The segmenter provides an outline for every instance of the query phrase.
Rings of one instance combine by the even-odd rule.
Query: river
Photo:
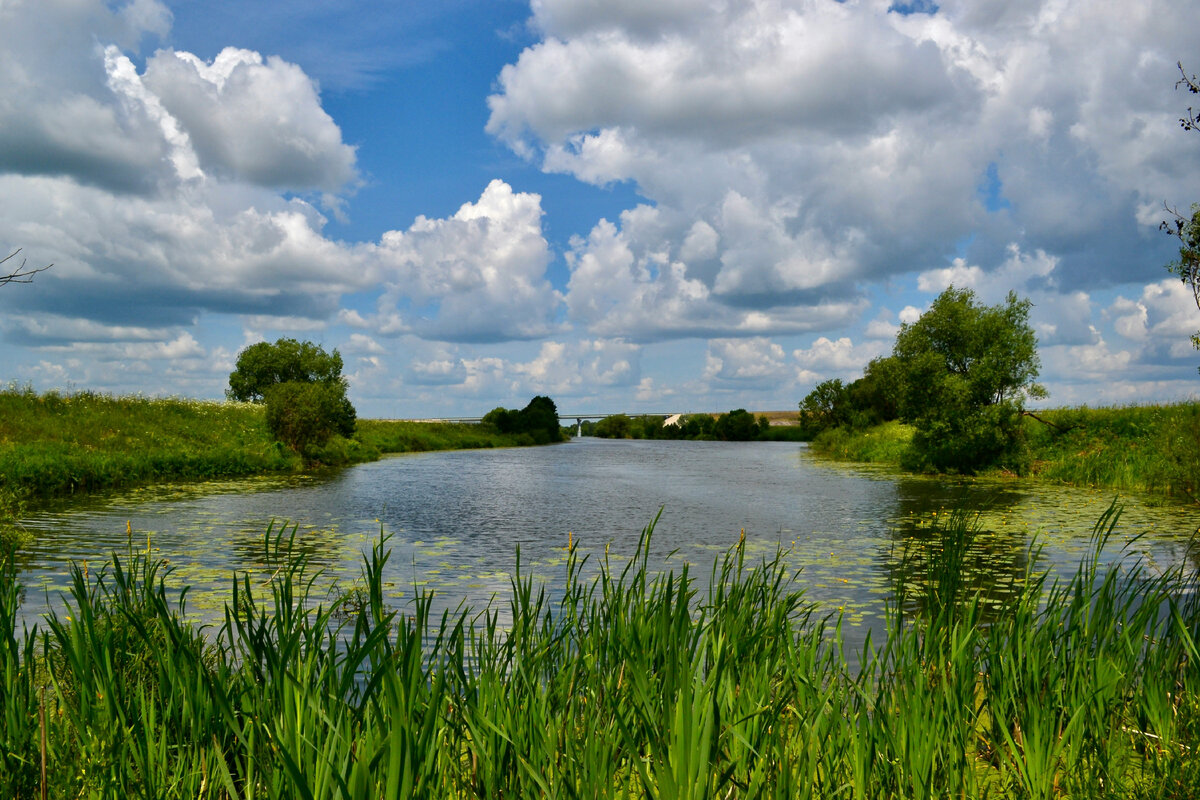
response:
[[[749,553],[757,559],[783,548],[809,598],[843,614],[847,630],[876,626],[898,576],[896,555],[905,540],[920,541],[931,520],[960,503],[981,510],[981,532],[968,566],[986,590],[1024,574],[1034,537],[1041,547],[1038,568],[1071,569],[1085,555],[1091,528],[1113,499],[1113,493],[1016,481],[973,481],[906,476],[884,468],[833,463],[812,457],[800,444],[605,440],[583,437],[558,446],[401,455],[325,474],[148,487],[124,493],[60,503],[23,520],[35,540],[21,558],[26,620],[61,605],[71,562],[101,565],[110,552],[149,551],[168,562],[172,586],[191,585],[188,609],[201,618],[214,619],[235,573],[264,571],[264,534],[270,525],[295,524],[297,543],[331,582],[349,583],[359,575],[361,553],[382,535],[389,537],[388,593],[399,607],[413,596],[414,586],[436,591],[446,608],[463,601],[477,608],[507,594],[518,547],[523,569],[552,587],[563,578],[568,540],[592,560],[628,558],[645,526],[662,510],[650,547],[654,564],[677,569],[687,561],[703,581],[717,556],[745,535]],[[1155,506],[1135,497],[1122,497],[1124,511],[1110,550],[1113,558],[1141,558],[1155,570],[1198,560],[1187,544],[1200,525],[1197,509]],[[1143,534],[1123,555],[1121,545]]]

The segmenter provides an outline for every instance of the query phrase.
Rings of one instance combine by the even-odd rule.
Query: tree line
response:
[[[273,343],[259,342],[241,350],[229,379],[228,399],[264,404],[267,427],[276,440],[310,460],[320,460],[323,450],[339,439],[349,439],[355,435],[357,414],[347,395],[348,383],[342,374],[343,360],[337,349],[328,352],[312,342],[282,338]],[[555,403],[547,396],[536,396],[521,410],[497,407],[482,418],[482,424],[514,437],[514,444],[547,444],[564,440]]]
[[[739,408],[716,416],[709,414],[692,414],[683,416],[677,423],[666,425],[666,417],[649,415],[635,416],[620,414],[610,416],[596,422],[586,421],[582,423],[582,435],[603,438],[638,439],[753,441],[771,438],[772,431],[766,416],[756,416],[744,409]]]

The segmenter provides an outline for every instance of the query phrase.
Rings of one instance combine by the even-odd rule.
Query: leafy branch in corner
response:
[[[1169,270],[1179,276],[1181,280],[1191,288],[1198,307],[1200,307],[1200,204],[1194,204],[1191,217],[1183,215],[1175,208],[1165,204],[1163,208],[1175,218],[1160,223],[1160,229],[1181,241],[1179,260],[1167,266]]]
[[[26,260],[22,259],[19,267],[13,271],[4,275],[0,275],[0,285],[11,283],[31,283],[35,275],[51,268],[54,264],[49,264],[40,268],[30,269],[26,268]],[[0,265],[4,264],[17,256],[22,251],[18,249],[0,260]]]
[[[1174,218],[1160,223],[1160,229],[1180,241],[1179,259],[1167,265],[1168,270],[1179,277],[1183,283],[1191,288],[1196,305],[1200,309],[1200,203],[1193,204],[1190,218],[1164,202],[1165,209]],[[1190,94],[1200,95],[1200,81],[1194,73],[1190,78],[1179,61],[1177,64],[1181,77],[1176,83],[1175,88],[1185,87]],[[1185,117],[1180,118],[1181,127],[1186,131],[1200,131],[1200,118],[1190,106]],[[1200,351],[1200,330],[1190,337],[1194,347]]]

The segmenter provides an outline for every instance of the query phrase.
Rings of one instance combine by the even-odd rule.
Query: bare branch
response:
[[[1077,424],[1064,427],[1057,424],[1051,421],[1041,418],[1031,411],[1023,409],[1022,414],[1031,418],[1043,424],[1054,428],[1061,433],[1064,433],[1074,428],[1081,427],[1081,426]]]
[[[1186,87],[1191,94],[1200,94],[1200,82],[1195,74],[1189,77],[1183,67],[1181,62],[1176,63],[1182,77],[1176,83],[1176,90],[1181,86]],[[1181,126],[1186,130],[1200,130],[1200,116],[1199,118],[1190,106],[1189,106],[1187,116],[1180,119]]]
[[[26,260],[22,259],[20,265],[16,270],[4,275],[0,275],[0,285],[11,283],[31,283],[35,275],[51,268],[54,264],[49,264],[40,268],[30,269],[26,269]],[[22,251],[19,249],[5,257],[0,259],[0,264],[4,264],[18,255]]]

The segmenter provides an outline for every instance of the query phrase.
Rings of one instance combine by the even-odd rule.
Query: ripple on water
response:
[[[898,551],[926,540],[932,523],[960,503],[979,510],[980,535],[968,563],[971,578],[999,598],[1027,568],[1034,537],[1041,547],[1038,568],[1071,570],[1087,552],[1091,529],[1114,498],[1110,493],[1018,481],[951,480],[903,475],[884,468],[817,461],[793,443],[575,441],[556,447],[412,454],[323,474],[150,487],[58,505],[23,520],[35,539],[22,561],[27,616],[41,615],[68,586],[69,563],[101,564],[111,552],[145,551],[169,562],[172,586],[191,586],[188,608],[201,617],[220,611],[235,572],[267,577],[263,535],[271,525],[294,524],[297,545],[330,585],[351,583],[360,576],[362,554],[384,533],[391,553],[386,579],[389,598],[401,605],[419,588],[436,592],[445,608],[506,598],[519,547],[523,572],[545,580],[552,588],[564,579],[568,536],[592,575],[603,558],[619,566],[634,553],[642,528],[663,509],[649,549],[655,567],[695,565],[694,578],[706,581],[714,558],[746,536],[748,561],[768,557],[781,547],[809,598],[844,616],[848,628],[876,624],[893,592]],[[1138,557],[1159,569],[1197,559],[1187,542],[1200,525],[1195,509],[1155,506],[1127,496],[1110,552],[1112,557]],[[1121,546],[1144,533],[1123,556]]]

